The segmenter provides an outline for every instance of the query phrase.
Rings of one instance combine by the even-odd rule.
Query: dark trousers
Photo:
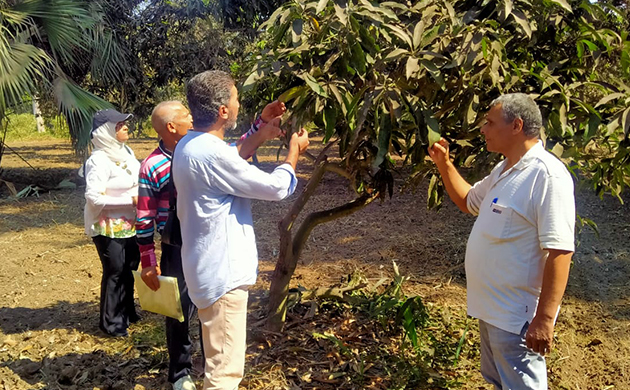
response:
[[[93,237],[102,265],[103,271],[101,285],[100,308],[100,317],[99,326],[102,331],[113,336],[126,336],[129,323],[138,320],[134,304],[134,279],[131,271],[137,269],[140,261],[140,254],[135,237],[127,238],[111,238],[100,235]]]
[[[169,369],[168,380],[172,383],[185,376],[190,374],[192,367],[192,357],[193,349],[189,329],[190,321],[196,308],[190,299],[182,268],[181,249],[178,247],[162,244],[161,273],[164,276],[177,277],[178,285],[184,318],[183,323],[167,316],[165,321],[166,329],[167,346],[169,354]]]

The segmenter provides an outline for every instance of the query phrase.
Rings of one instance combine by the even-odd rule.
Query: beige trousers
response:
[[[236,390],[243,377],[244,371],[246,344],[246,327],[248,292],[246,287],[240,287],[227,293],[211,306],[207,308],[198,310],[198,316],[202,325],[202,333],[205,358],[205,373],[203,390]]]

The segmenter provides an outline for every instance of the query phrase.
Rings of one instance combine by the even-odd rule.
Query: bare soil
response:
[[[83,233],[83,189],[43,192],[37,197],[15,200],[6,198],[10,193],[5,184],[0,182],[0,373],[0,389],[136,389],[167,389],[167,356],[160,316],[144,312],[142,321],[132,326],[129,339],[110,339],[100,334],[97,324],[101,268],[93,243]],[[466,241],[474,219],[459,212],[449,200],[439,212],[426,210],[426,188],[422,187],[415,192],[395,193],[393,199],[375,203],[350,217],[314,228],[292,283],[309,288],[338,285],[350,274],[358,271],[371,281],[392,276],[392,260],[398,264],[402,274],[410,277],[404,288],[408,295],[420,294],[427,305],[438,309],[456,324],[465,323],[466,292],[463,264]],[[548,359],[551,389],[630,389],[630,268],[629,249],[630,210],[613,197],[598,198],[587,188],[577,190],[578,214],[593,219],[599,226],[600,238],[590,229],[583,230],[556,330],[556,347]],[[252,288],[246,375],[242,389],[289,389],[388,388],[388,376],[374,366],[363,372],[368,381],[358,382],[328,375],[345,363],[327,344],[313,340],[310,333],[330,331],[342,336],[343,321],[317,317],[305,319],[301,312],[290,313],[284,335],[264,335],[259,321],[278,250],[277,223],[293,199],[277,203],[255,202],[253,207],[260,261],[259,282]],[[72,177],[79,166],[67,142],[56,140],[39,140],[11,144],[37,171],[9,152],[2,158],[2,179],[14,183],[18,191],[30,183],[52,188],[64,178]],[[474,324],[468,334],[462,358],[454,371],[464,379],[463,389],[487,389],[478,371],[477,333]],[[304,212],[323,209],[349,201],[352,196],[345,183],[330,173]],[[156,145],[155,139],[130,142],[138,158],[144,158]],[[258,153],[263,169],[271,169],[275,163],[275,149],[269,146]],[[312,168],[304,160],[298,171],[302,187]],[[195,352],[196,374],[201,370],[200,351]]]

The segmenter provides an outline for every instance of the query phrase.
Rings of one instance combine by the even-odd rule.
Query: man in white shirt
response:
[[[173,156],[172,175],[178,195],[177,206],[182,235],[182,265],[191,300],[198,308],[198,313],[202,326],[204,352],[206,360],[204,390],[236,390],[243,376],[246,342],[247,288],[256,281],[258,263],[251,209],[251,199],[270,200],[282,200],[293,193],[297,184],[295,169],[299,155],[308,148],[308,136],[305,130],[291,136],[286,161],[269,174],[248,163],[240,157],[238,148],[224,142],[225,133],[235,128],[239,106],[237,90],[231,77],[225,72],[207,71],[192,78],[187,85],[187,99],[193,119],[193,128],[178,144]]]
[[[450,160],[448,144],[443,138],[429,149],[429,154],[439,170],[450,198],[464,212],[478,216],[468,240],[465,262],[467,280],[468,314],[479,319],[481,342],[481,370],[483,377],[497,389],[547,389],[547,375],[544,355],[551,351],[555,320],[566,287],[574,244],[575,205],[572,178],[563,163],[544,149],[539,137],[542,126],[542,116],[536,103],[526,95],[518,93],[504,95],[493,101],[481,131],[485,138],[488,151],[500,153],[506,158],[486,177],[472,186],[464,180]]]

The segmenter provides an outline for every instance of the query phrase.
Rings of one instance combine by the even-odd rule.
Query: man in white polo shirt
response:
[[[450,198],[464,212],[478,216],[468,240],[465,262],[467,280],[468,314],[479,319],[481,342],[481,370],[483,377],[497,389],[547,389],[547,374],[544,356],[552,347],[554,326],[560,303],[566,287],[574,244],[575,205],[572,178],[563,163],[544,149],[539,134],[542,124],[542,116],[536,103],[526,95],[518,93],[504,95],[493,101],[481,131],[485,138],[488,151],[500,153],[506,158],[486,177],[472,186],[464,180],[450,160],[448,144],[443,138],[429,149],[429,154],[439,170]]]

